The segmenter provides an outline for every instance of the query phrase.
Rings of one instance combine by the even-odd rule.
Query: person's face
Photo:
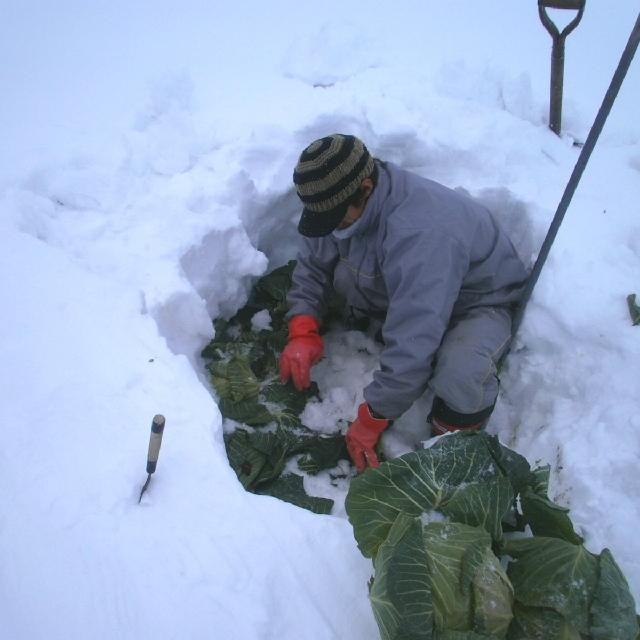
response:
[[[342,230],[347,228],[353,225],[362,215],[364,211],[366,204],[366,200],[361,207],[356,207],[353,205],[349,206],[345,215],[343,219],[340,223],[337,228],[338,230]]]
[[[366,206],[368,198],[373,189],[373,183],[370,179],[366,179],[361,182],[361,187],[364,187],[367,191],[365,198],[360,206],[349,205],[346,213],[343,219],[337,227],[338,230],[343,230],[353,225],[362,215]]]

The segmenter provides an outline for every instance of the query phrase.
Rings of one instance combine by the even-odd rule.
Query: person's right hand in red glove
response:
[[[390,421],[384,418],[377,418],[373,417],[371,410],[366,402],[360,405],[358,409],[358,417],[351,425],[345,437],[348,451],[355,463],[359,473],[364,472],[367,466],[374,467],[378,467],[379,463],[374,448],[383,430],[389,425]]]
[[[292,318],[289,323],[289,341],[280,358],[279,363],[282,382],[287,382],[291,377],[297,390],[300,391],[310,386],[310,369],[321,359],[323,352],[323,341],[318,332],[320,323],[314,316],[300,315]]]

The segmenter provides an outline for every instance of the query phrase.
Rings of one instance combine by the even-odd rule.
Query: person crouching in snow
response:
[[[304,209],[297,229],[306,239],[299,253],[288,298],[289,341],[279,361],[283,383],[291,378],[299,390],[310,386],[310,370],[323,355],[323,341],[318,332],[327,302],[336,291],[345,296],[349,305],[368,316],[383,320],[380,368],[364,391],[364,400],[346,435],[346,444],[359,472],[379,465],[374,448],[383,430],[412,406],[428,387],[436,394],[428,418],[432,435],[483,428],[493,410],[498,392],[496,364],[509,344],[513,310],[528,274],[505,232],[486,207],[442,185],[372,157],[361,140],[351,135],[334,134],[311,143],[302,153],[292,176]]]

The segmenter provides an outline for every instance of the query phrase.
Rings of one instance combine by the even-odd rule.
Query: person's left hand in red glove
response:
[[[373,411],[366,402],[360,405],[358,409],[358,417],[351,425],[345,437],[348,450],[350,455],[354,461],[357,469],[359,473],[364,472],[367,466],[374,467],[379,467],[379,462],[374,449],[383,430],[389,425],[390,421],[381,417],[374,417]]]

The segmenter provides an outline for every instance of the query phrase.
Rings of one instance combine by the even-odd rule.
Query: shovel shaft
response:
[[[563,92],[565,50],[565,38],[555,38],[552,45],[551,68],[549,128],[557,135],[561,134]]]
[[[563,85],[564,73],[565,43],[566,37],[578,26],[583,14],[586,0],[538,0],[539,15],[543,24],[553,39],[551,67],[549,126],[554,133],[560,136],[561,130]],[[574,9],[578,11],[576,16],[561,32],[550,18],[546,11],[547,8],[562,9]]]
[[[159,414],[153,418],[148,453],[146,470],[148,474],[154,473],[156,469],[165,423],[165,417]]]

